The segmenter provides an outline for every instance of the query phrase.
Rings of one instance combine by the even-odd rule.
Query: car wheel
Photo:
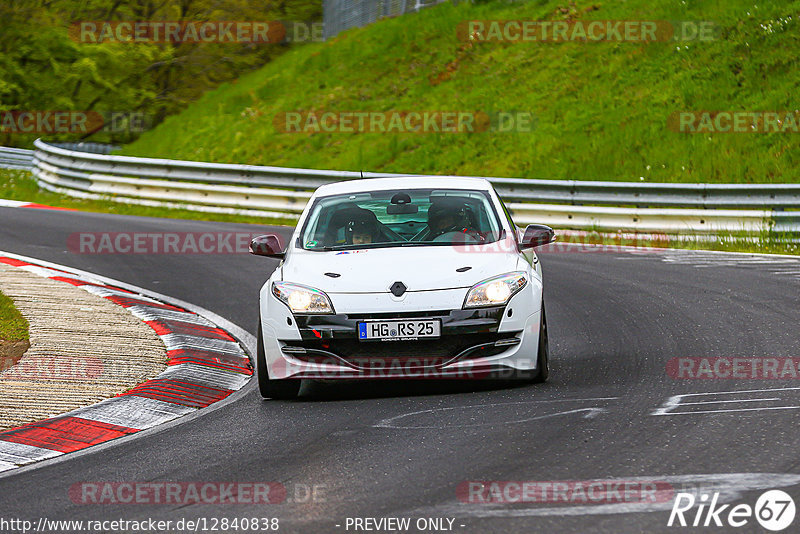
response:
[[[297,398],[301,384],[301,379],[284,379],[276,380],[269,377],[266,361],[261,323],[259,322],[258,326],[257,345],[257,360],[256,364],[259,389],[260,393],[263,398],[284,399],[282,400]]]
[[[537,374],[531,381],[535,383],[542,383],[546,382],[549,376],[549,348],[548,333],[544,302],[542,302],[540,332],[537,357]]]

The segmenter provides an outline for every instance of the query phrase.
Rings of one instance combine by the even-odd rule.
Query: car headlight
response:
[[[463,308],[469,308],[501,305],[507,303],[510,298],[524,287],[527,283],[527,275],[523,272],[512,272],[487,279],[474,285],[468,292],[464,303]]]
[[[325,293],[317,289],[299,284],[287,282],[274,282],[272,286],[272,293],[279,300],[288,306],[292,312],[304,314],[330,314],[334,313],[333,307],[329,298]]]

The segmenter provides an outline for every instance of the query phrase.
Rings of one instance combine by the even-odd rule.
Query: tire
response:
[[[531,381],[534,383],[543,383],[547,381],[549,377],[549,344],[547,324],[544,303],[542,301],[540,332],[537,355],[537,374]]]
[[[293,399],[297,397],[301,386],[301,379],[284,379],[276,380],[270,378],[267,367],[266,362],[261,323],[260,320],[258,325],[257,346],[257,375],[260,394],[265,399],[269,398],[283,400]]]

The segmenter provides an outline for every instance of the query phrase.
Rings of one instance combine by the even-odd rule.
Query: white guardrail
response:
[[[33,152],[35,151],[22,149],[5,147],[0,147],[0,168],[11,169],[18,169],[29,170],[32,168]]]
[[[488,177],[520,224],[541,223],[560,228],[592,229],[603,232],[635,232],[697,235],[724,232],[757,233],[771,228],[775,232],[800,234],[800,184],[678,184],[496,178]],[[315,188],[325,183],[359,178],[411,176],[405,175],[270,167],[117,156],[68,150],[37,140],[29,167],[42,188],[76,197],[201,211],[296,219]],[[0,149],[0,167],[5,153],[8,149]],[[9,149],[19,155],[26,151]]]

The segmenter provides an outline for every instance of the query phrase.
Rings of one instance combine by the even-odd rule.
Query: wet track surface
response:
[[[667,374],[667,362],[677,357],[797,357],[800,344],[800,262],[677,252],[542,253],[551,348],[551,379],[547,384],[518,386],[482,382],[382,381],[310,384],[298,401],[261,401],[253,382],[238,399],[187,422],[38,468],[0,477],[1,516],[30,519],[102,519],[276,517],[285,532],[346,532],[347,517],[452,517],[455,532],[667,532],[672,498],[643,506],[625,502],[538,502],[486,504],[463,502],[459,488],[467,481],[586,481],[602,479],[635,480],[666,484],[676,490],[707,485],[734,503],[753,503],[765,489],[780,488],[800,502],[799,418],[800,381],[788,379],[677,380]],[[67,237],[74,232],[270,231],[269,227],[20,209],[0,208],[0,249],[105,275],[202,306],[255,334],[258,289],[278,262],[242,254],[203,255],[76,254],[67,250]],[[197,481],[280,482],[288,488],[290,501],[272,505],[220,505],[76,504],[67,493],[73,484],[94,481]],[[304,502],[305,487],[319,488],[316,502]],[[761,531],[753,519],[741,531]]]

